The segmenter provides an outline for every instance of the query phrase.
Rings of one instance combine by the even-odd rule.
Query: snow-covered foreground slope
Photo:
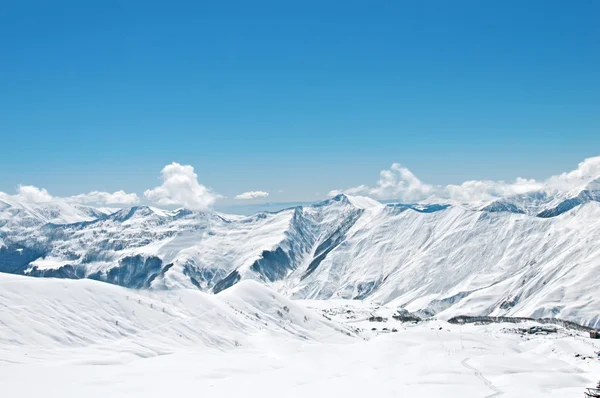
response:
[[[246,281],[220,295],[213,295],[194,290],[161,291],[157,292],[130,289],[90,280],[72,280],[44,279],[0,274],[0,344],[3,359],[10,362],[23,354],[33,358],[44,358],[55,350],[73,350],[74,358],[81,349],[103,352],[118,352],[119,362],[166,354],[171,350],[188,346],[222,349],[252,343],[248,338],[256,336],[272,339],[289,336],[309,341],[345,338],[353,334],[351,330],[318,316],[257,282]]]
[[[541,217],[521,212],[478,209],[457,205],[384,205],[372,199],[342,195],[317,204],[245,217],[184,210],[168,211],[139,205],[82,222],[57,224],[52,223],[28,225],[18,212],[0,226],[0,271],[33,276],[95,279],[122,286],[155,290],[189,288],[218,293],[244,280],[255,280],[270,286],[286,296],[301,299],[363,299],[402,306],[409,310],[444,318],[459,314],[476,315],[513,315],[539,317],[558,317],[593,326],[600,326],[600,300],[595,290],[600,282],[600,204],[591,193],[585,201],[553,216]],[[582,192],[599,193],[590,182]],[[566,194],[553,197],[552,206],[566,198]]]
[[[594,353],[598,343],[563,328],[553,335],[521,335],[513,331],[514,325],[456,326],[439,320],[412,326],[391,320],[384,324],[362,320],[373,311],[367,303],[339,301],[290,301],[261,284],[245,281],[216,296],[190,290],[161,291],[133,290],[89,280],[72,281],[0,275],[0,392],[9,397],[144,397],[191,396],[231,397],[381,396],[510,397],[550,396],[565,398],[581,396],[583,389],[596,381],[600,367]],[[332,320],[322,317],[324,310]],[[384,327],[398,331],[386,333]]]

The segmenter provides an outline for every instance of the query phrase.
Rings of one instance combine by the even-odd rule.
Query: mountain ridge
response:
[[[506,202],[491,208],[473,206],[450,204],[383,204],[372,199],[341,194],[310,206],[299,206],[274,212],[261,212],[248,216],[233,216],[212,212],[195,212],[184,209],[170,211],[147,206],[136,206],[111,212],[85,213],[89,207],[66,208],[69,221],[76,213],[78,222],[55,224],[36,218],[33,224],[28,206],[9,203],[0,208],[0,271],[40,277],[89,278],[133,288],[168,289],[189,288],[218,293],[243,280],[255,280],[271,286],[288,296],[299,298],[333,298],[364,299],[396,304],[406,309],[442,316],[467,309],[475,315],[554,315],[590,324],[600,324],[600,319],[586,310],[573,308],[583,302],[596,303],[589,286],[600,266],[600,252],[594,243],[600,235],[600,195],[593,182],[580,191],[549,198],[541,194],[505,198]],[[553,204],[569,203],[547,217],[521,209],[526,200]],[[561,287],[566,298],[572,296],[572,303],[562,304],[555,299]],[[44,214],[43,205],[38,204],[34,214]],[[584,287],[582,295],[575,292],[578,283]],[[580,277],[565,275],[569,268]],[[97,214],[96,218],[80,215]]]

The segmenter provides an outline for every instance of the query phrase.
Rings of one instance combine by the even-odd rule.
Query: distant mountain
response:
[[[564,192],[558,191],[551,188],[547,188],[529,193],[500,198],[482,207],[480,210],[494,212],[506,212],[519,213],[538,216],[544,218],[554,217],[566,212],[582,204],[594,201],[600,201],[600,178],[587,183],[581,187]]]
[[[425,204],[383,204],[369,198],[343,195],[311,205],[295,207],[276,212],[262,212],[249,216],[234,216],[211,212],[195,212],[184,209],[169,211],[147,206],[137,206],[113,211],[63,203],[36,204],[0,201],[0,271],[40,277],[89,278],[133,288],[167,289],[190,288],[219,293],[243,280],[260,281],[291,297],[316,299],[335,298],[365,299],[394,304],[410,311],[442,316],[460,313],[494,315],[555,316],[600,326],[600,317],[588,309],[600,308],[595,289],[600,280],[600,191],[596,180],[576,191],[565,193],[537,192],[500,199],[483,205],[437,203]]]
[[[34,226],[51,223],[56,224],[67,224],[87,221],[91,221],[102,218],[117,210],[116,209],[106,208],[99,208],[66,202],[59,200],[51,202],[37,203],[31,203],[13,200],[5,197],[0,197],[0,227],[8,225],[15,226]]]

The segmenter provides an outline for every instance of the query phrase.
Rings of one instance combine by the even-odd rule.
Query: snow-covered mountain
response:
[[[504,198],[482,206],[432,203],[426,205],[382,204],[369,198],[343,195],[309,206],[300,206],[273,213],[265,212],[246,217],[185,210],[168,211],[146,206],[138,206],[114,211],[67,204],[32,205],[19,203],[0,202],[0,271],[41,277],[90,278],[128,287],[157,289],[196,288],[217,293],[243,280],[260,281],[291,297],[310,299],[344,298],[373,300],[440,317],[458,314],[505,314],[531,316],[555,316],[600,326],[600,316],[595,313],[600,304],[594,289],[600,282],[600,194],[598,179],[575,191],[553,194],[546,191]]]
[[[24,201],[19,201],[5,197],[0,197],[0,227],[8,226],[12,228],[22,227],[37,226],[50,223],[57,224],[65,224],[96,220],[105,217],[118,209],[106,208],[99,208],[71,203],[61,200],[39,203],[32,203]]]
[[[564,191],[559,190],[547,186],[539,190],[522,194],[497,199],[481,207],[481,210],[495,212],[509,212],[527,214],[545,218],[557,216],[582,204],[593,201],[600,201],[600,178],[596,178],[577,187]]]

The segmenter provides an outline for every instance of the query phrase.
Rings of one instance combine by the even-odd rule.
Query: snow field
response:
[[[192,290],[160,291],[138,291],[89,280],[40,279],[0,274],[0,391],[11,397],[152,397],[200,395],[215,397],[249,396],[270,397],[340,396],[349,397],[379,396],[512,397],[550,396],[567,398],[581,396],[583,389],[596,381],[600,368],[594,352],[600,349],[597,342],[562,328],[556,335],[532,336],[514,333],[515,325],[459,326],[436,320],[413,325],[392,320],[393,308],[357,301],[296,301],[288,299],[257,282],[244,281],[216,296]],[[385,322],[368,322],[371,313],[387,317]]]

